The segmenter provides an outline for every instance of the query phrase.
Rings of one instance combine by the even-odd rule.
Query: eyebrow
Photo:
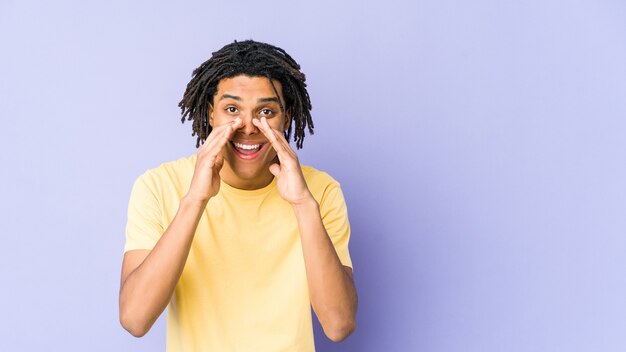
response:
[[[228,98],[233,99],[239,101],[243,100],[241,98],[241,97],[228,94],[223,94],[220,98],[219,100],[228,99]]]
[[[257,99],[258,104],[259,103],[270,102],[276,102],[280,104],[280,103],[277,97],[267,97],[265,98],[261,98]],[[242,97],[236,96],[229,94],[224,94],[218,99],[220,100],[227,99],[231,99],[239,101],[242,101]]]
[[[266,98],[261,98],[256,101],[260,103],[263,102],[272,102],[270,101],[276,102],[280,104],[280,103],[277,97],[270,97]]]
[[[241,97],[228,94],[223,94],[219,99],[219,100],[228,99],[233,99],[239,101],[243,100],[242,99]],[[260,98],[256,101],[259,102],[271,102],[271,101],[279,103],[277,102],[279,102],[278,98],[274,97],[267,97],[265,98]]]

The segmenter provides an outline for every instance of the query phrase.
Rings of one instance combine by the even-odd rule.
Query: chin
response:
[[[264,174],[264,169],[267,169],[269,173],[268,167],[264,167],[264,165],[259,166],[245,165],[234,165],[232,168],[234,173],[243,180],[253,180]]]
[[[243,180],[253,180],[258,178],[269,172],[269,164],[258,160],[254,162],[246,162],[239,160],[238,161],[236,157],[232,159],[227,161],[231,169],[235,175],[239,178]]]

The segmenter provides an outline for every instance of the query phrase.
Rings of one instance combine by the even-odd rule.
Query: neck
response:
[[[270,169],[265,168],[259,172],[248,175],[240,175],[235,173],[227,162],[225,161],[223,166],[220,172],[220,176],[223,181],[232,187],[244,190],[256,190],[265,187],[271,183],[274,177],[269,170]]]

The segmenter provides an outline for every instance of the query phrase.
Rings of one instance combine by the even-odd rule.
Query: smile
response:
[[[233,145],[238,149],[247,150],[256,150],[261,148],[262,144],[258,144],[250,145],[242,144],[234,142],[233,141]]]
[[[239,158],[247,160],[255,159],[256,157],[260,155],[262,149],[265,143],[257,144],[244,144],[231,141],[231,144],[235,153]]]

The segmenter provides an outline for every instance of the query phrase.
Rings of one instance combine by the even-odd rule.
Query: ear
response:
[[[208,121],[209,125],[213,128],[214,124],[214,110],[211,104],[212,103],[209,103],[208,108],[208,113],[207,111],[208,117]]]
[[[292,119],[292,114],[290,109],[285,111],[285,119],[283,129],[284,132],[287,132],[291,123]]]

